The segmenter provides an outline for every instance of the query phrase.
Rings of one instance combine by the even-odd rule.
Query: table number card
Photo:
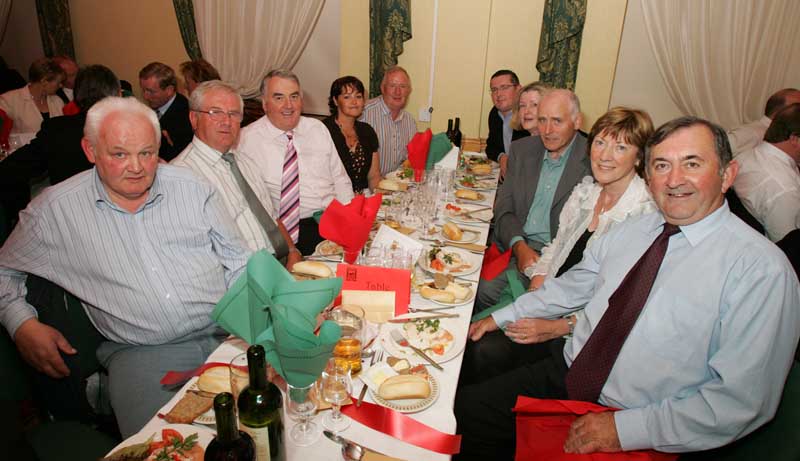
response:
[[[383,322],[395,316],[407,313],[410,299],[410,290],[411,274],[409,270],[342,264],[338,264],[337,269],[337,276],[343,278],[342,293],[336,304],[355,304],[363,307],[368,320],[376,322]]]

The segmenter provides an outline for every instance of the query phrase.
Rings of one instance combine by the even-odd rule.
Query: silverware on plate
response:
[[[389,319],[388,322],[393,323],[405,323],[420,320],[440,319],[445,318],[458,318],[460,315],[457,313],[438,313],[434,311],[433,315],[417,317],[399,318]]]
[[[400,331],[396,330],[392,330],[391,333],[392,339],[396,342],[398,346],[412,349],[415,353],[430,363],[431,365],[440,370],[444,370],[441,366],[420,349],[410,344]]]

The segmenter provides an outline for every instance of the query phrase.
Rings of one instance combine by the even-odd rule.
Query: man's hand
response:
[[[565,453],[570,453],[583,454],[597,452],[617,452],[622,451],[617,432],[613,412],[610,411],[601,413],[590,413],[580,417],[575,420],[570,427],[564,447]]]
[[[525,344],[530,344],[539,343],[568,334],[569,332],[569,326],[566,319],[557,319],[553,320],[533,318],[524,318],[507,325],[504,331],[507,337],[516,343]]]
[[[469,338],[473,341],[478,341],[485,333],[497,330],[498,327],[494,319],[490,316],[485,318],[471,324],[469,328],[468,334]]]
[[[14,340],[20,353],[25,360],[37,370],[53,378],[62,378],[69,375],[70,371],[61,357],[59,351],[72,355],[77,352],[62,335],[59,331],[32,318],[24,322],[15,333]]]
[[[286,269],[291,272],[294,264],[303,260],[302,254],[298,251],[289,251],[288,256],[287,254]]]
[[[535,264],[539,258],[539,254],[528,246],[524,241],[520,240],[514,244],[512,250],[517,262],[517,268],[520,272],[524,272],[524,269],[531,265]]]
[[[528,291],[533,291],[537,290],[541,287],[545,280],[546,276],[541,274],[540,274],[533,276],[530,281]]]
[[[498,160],[500,167],[500,177],[501,181],[505,177],[507,170],[508,159],[508,155],[503,155],[498,158]]]

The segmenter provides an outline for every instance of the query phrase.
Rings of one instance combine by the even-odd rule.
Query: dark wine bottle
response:
[[[265,352],[262,346],[254,345],[247,349],[249,376],[249,385],[242,390],[238,399],[239,420],[241,429],[249,434],[254,439],[258,461],[277,460],[283,450],[281,436],[282,429],[281,418],[281,394],[277,387],[267,380]]]
[[[448,127],[446,133],[447,138],[452,142],[453,140],[453,132],[454,134],[453,127],[453,119],[448,119]]]
[[[455,119],[455,123],[453,133],[453,144],[458,147],[461,147],[462,139],[462,134],[460,130],[460,119],[461,118],[457,117]]]
[[[216,421],[217,434],[205,450],[204,461],[252,461],[256,459],[254,442],[249,435],[236,429],[235,404],[232,393],[224,392],[217,395],[214,399],[214,409]]]

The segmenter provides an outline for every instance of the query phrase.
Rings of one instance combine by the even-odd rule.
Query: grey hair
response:
[[[409,89],[412,89],[411,81],[410,76],[406,70],[402,67],[398,65],[394,65],[385,70],[381,83],[381,86],[385,85],[390,75],[396,73],[404,73],[409,82]]]
[[[203,106],[206,95],[208,92],[216,90],[222,91],[236,96],[239,102],[239,109],[241,113],[243,110],[243,101],[241,96],[235,88],[228,83],[217,80],[208,80],[199,84],[189,97],[189,101],[190,109],[196,111],[203,110]]]
[[[150,108],[134,98],[129,98],[113,96],[109,96],[94,104],[87,113],[84,129],[84,135],[93,147],[97,145],[101,128],[106,117],[114,113],[123,112],[130,115],[137,115],[141,116],[151,123],[154,131],[156,144],[160,145],[161,137],[161,131],[158,119],[155,112]]]
[[[695,126],[704,126],[710,131],[714,139],[714,145],[720,166],[719,171],[720,176],[723,175],[727,166],[732,159],[732,153],[728,137],[724,129],[717,125],[707,120],[693,116],[684,116],[672,120],[660,126],[649,138],[645,146],[645,158],[646,170],[649,174],[650,161],[653,148],[660,144],[677,131]]]
[[[267,86],[269,80],[274,77],[278,77],[294,81],[300,88],[301,85],[299,79],[295,73],[290,70],[286,69],[273,69],[266,74],[262,80],[260,86],[260,93],[262,98],[264,97]]]
[[[580,103],[579,99],[576,94],[572,91],[568,89],[558,88],[549,88],[551,89],[546,89],[541,92],[541,98],[543,98],[554,93],[563,92],[567,94],[570,105],[570,109],[571,115],[574,118],[580,115],[581,111]]]

